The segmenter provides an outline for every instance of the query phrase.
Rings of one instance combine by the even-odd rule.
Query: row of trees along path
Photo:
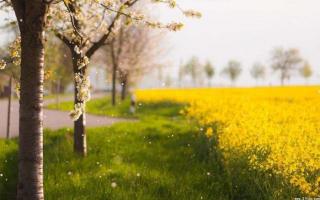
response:
[[[1,0],[1,9],[6,10],[13,8],[20,33],[21,40],[20,47],[21,68],[20,81],[20,102],[19,135],[19,166],[17,194],[17,199],[33,200],[44,199],[43,180],[43,94],[44,72],[45,40],[46,31],[51,31],[69,47],[72,55],[75,89],[74,110],[70,113],[75,121],[74,126],[74,148],[77,153],[86,156],[85,114],[85,103],[90,99],[89,88],[89,81],[87,75],[89,60],[99,48],[107,44],[109,37],[116,35],[120,27],[132,24],[141,24],[151,28],[165,28],[174,31],[181,29],[183,24],[174,22],[167,24],[163,24],[157,21],[153,21],[145,17],[142,11],[147,7],[145,1],[138,7],[138,0],[65,0]],[[152,3],[162,3],[166,4],[171,8],[178,8],[186,17],[200,17],[201,14],[192,10],[182,10],[175,0],[153,0]],[[0,68],[5,68],[5,63],[1,62]]]

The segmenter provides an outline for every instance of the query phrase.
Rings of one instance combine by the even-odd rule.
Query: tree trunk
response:
[[[6,138],[9,139],[10,137],[10,130],[11,114],[11,107],[12,91],[12,76],[10,76],[9,85],[8,101],[7,120],[7,127]]]
[[[111,93],[112,97],[112,105],[115,106],[116,104],[116,78],[117,78],[116,76],[117,72],[116,74],[117,70],[117,65],[115,64],[113,64],[112,75],[112,95]]]
[[[284,72],[282,72],[281,75],[280,80],[281,78],[281,86],[284,86],[284,82],[285,78]]]
[[[56,109],[59,109],[60,103],[60,97],[59,99],[60,91],[60,80],[59,78],[56,82]]]
[[[75,152],[82,156],[86,156],[87,154],[86,136],[85,125],[86,127],[85,112],[75,121],[74,122],[74,152]],[[86,66],[81,69],[79,69],[78,64],[79,55],[77,55],[74,51],[73,53],[73,66],[74,74],[79,73],[83,75],[85,75],[87,66]],[[84,103],[80,101],[79,101],[77,97],[79,91],[78,90],[76,87],[76,82],[74,82],[74,105],[76,105],[78,103]]]
[[[121,99],[122,101],[125,100],[127,92],[127,81],[123,81],[121,84]]]
[[[46,16],[48,9],[48,4],[41,0],[33,0],[23,1],[13,0],[12,3],[18,20],[21,36],[21,74],[20,83],[21,87],[20,98],[19,136],[19,169],[17,193],[17,200],[40,200],[44,199],[43,182],[43,119],[43,113],[42,109],[43,105],[44,56],[45,26]]]

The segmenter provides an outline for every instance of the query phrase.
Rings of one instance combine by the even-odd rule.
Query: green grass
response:
[[[130,117],[139,117],[139,122],[128,122],[115,124],[110,127],[88,129],[88,154],[87,158],[81,158],[74,154],[72,148],[72,130],[64,129],[56,131],[45,130],[44,151],[44,178],[46,199],[53,200],[85,200],[89,199],[100,200],[183,200],[206,199],[215,200],[232,199],[237,200],[246,199],[250,200],[265,199],[271,200],[278,199],[290,199],[301,196],[299,192],[290,187],[279,177],[249,169],[246,155],[235,155],[226,162],[217,146],[217,140],[208,141],[203,135],[195,123],[179,116],[179,111],[185,106],[166,102],[156,104],[146,104],[142,103],[137,105],[137,112]],[[0,140],[0,199],[14,199],[17,179],[17,140]],[[130,116],[128,111],[129,101],[119,104],[110,111],[104,110],[110,108],[108,99],[98,99],[92,101],[87,109],[89,113],[105,115],[112,113],[116,116]],[[72,103],[63,103],[62,106],[65,110]],[[112,183],[117,185],[114,189]]]
[[[75,156],[72,150],[72,132],[66,129],[55,132],[45,131],[44,151],[45,159],[44,179],[45,185],[46,199],[78,199],[113,199],[117,200],[126,199],[137,199],[141,200],[160,199],[211,199],[225,199],[223,189],[220,184],[220,175],[214,173],[215,169],[214,163],[209,162],[203,157],[201,140],[197,140],[196,129],[184,120],[175,121],[162,119],[153,119],[134,123],[122,123],[109,127],[88,129],[88,157],[83,159]],[[2,163],[0,170],[4,175],[0,180],[0,193],[1,197],[13,196],[16,182],[16,167],[17,161],[16,154],[17,146],[15,141],[11,141],[7,144],[2,141],[0,149],[9,149],[2,153],[10,162]],[[110,187],[113,182],[118,185],[114,188]],[[4,178],[10,179],[9,185]]]
[[[129,111],[130,105],[130,101],[131,100],[127,99],[124,101],[120,101],[114,106],[111,105],[111,101],[109,97],[104,97],[106,98],[94,99],[90,101],[86,104],[86,111],[89,113],[97,115],[104,115],[116,117],[133,117],[133,116]],[[56,104],[51,104],[47,106],[47,108],[52,109],[57,109],[65,111],[69,111],[73,109],[73,101],[66,101],[68,102],[63,102],[58,105],[58,108]]]
[[[73,94],[71,93],[62,93],[58,94],[59,98],[73,97]],[[57,98],[57,94],[47,94],[49,95],[44,95],[44,99],[48,100],[49,99],[56,99]]]
[[[132,114],[130,111],[130,98],[123,101],[118,101],[115,106],[112,106],[110,97],[103,97],[105,98],[94,99],[90,101],[86,104],[86,112],[92,114],[99,115],[103,115],[115,117],[128,117],[128,118],[132,117],[136,118],[151,117],[149,116],[156,117],[175,117],[179,115],[180,110],[182,110],[185,105],[169,102],[152,103],[148,103],[136,102],[136,113]],[[73,109],[73,101],[61,102],[58,106],[55,104],[51,104],[46,107],[52,109],[56,109],[65,111],[69,111]]]
[[[15,195],[17,176],[17,164],[18,166],[17,153],[18,147],[16,139],[6,140],[0,139],[0,199],[2,200],[2,198],[7,199],[15,199]]]

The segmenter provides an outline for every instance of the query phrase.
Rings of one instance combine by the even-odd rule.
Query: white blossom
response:
[[[5,69],[6,65],[6,62],[4,60],[0,60],[0,70],[1,70]]]
[[[89,63],[89,58],[86,56],[85,56],[80,59],[78,61],[77,66],[78,64],[78,69],[80,69],[88,65]]]
[[[74,47],[74,51],[78,54],[82,54],[82,51],[77,45]]]
[[[77,103],[76,105],[75,103],[74,110],[72,110],[69,114],[71,118],[75,121],[84,113],[84,107],[83,103]]]

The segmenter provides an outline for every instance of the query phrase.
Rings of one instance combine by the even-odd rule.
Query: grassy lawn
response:
[[[215,140],[209,141],[200,133],[199,126],[179,115],[179,112],[183,106],[166,102],[155,104],[138,104],[137,113],[131,116],[125,108],[129,108],[129,101],[119,104],[115,108],[110,108],[108,99],[98,99],[90,102],[87,108],[88,113],[105,115],[138,117],[139,122],[128,122],[115,124],[110,127],[92,128],[87,130],[88,136],[88,156],[84,158],[77,157],[72,151],[72,129],[64,129],[54,132],[49,130],[45,130],[44,151],[44,178],[46,199],[79,200],[95,199],[100,200],[108,199],[113,200],[152,200],[161,199],[165,200],[224,199],[233,199],[237,200],[246,199],[292,199],[292,188],[284,185],[280,177],[271,177],[267,174],[256,171],[249,170],[246,158],[228,161],[228,168],[224,160],[216,147]],[[17,179],[17,140],[0,140],[0,199],[14,199]],[[72,107],[72,102],[62,103],[61,108],[68,109]]]
[[[111,100],[108,96],[104,98],[96,99],[89,101],[86,105],[86,111],[89,113],[97,115],[104,115],[116,117],[133,117],[133,115],[129,112],[130,104],[130,100],[128,99],[122,102],[122,101],[118,102],[116,106],[112,106],[111,104]],[[65,102],[61,102],[58,106],[54,103],[47,106],[47,108],[52,109],[57,109],[65,111],[69,111],[73,109],[73,101],[69,101]]]
[[[136,106],[137,112],[134,114],[130,113],[130,99],[125,99],[127,100],[117,102],[116,106],[112,106],[110,97],[106,97],[102,98],[96,99],[89,101],[86,105],[86,109],[87,113],[98,115],[104,115],[116,117],[128,117],[141,118],[153,116],[153,117],[157,116],[164,117],[177,117],[179,114],[179,110],[183,109],[184,105],[171,103],[172,102],[150,103],[146,104],[138,102]],[[46,107],[52,109],[57,109],[65,111],[69,111],[73,109],[73,101],[68,101],[66,102],[61,102],[57,108],[57,104],[51,104]]]
[[[88,157],[83,159],[74,155],[72,151],[72,130],[66,129],[53,132],[46,129],[45,134],[44,148],[45,162],[44,176],[46,199],[75,199],[79,200],[92,199],[137,199],[141,200],[160,199],[227,199],[222,182],[222,177],[217,171],[217,167],[207,156],[206,142],[199,140],[198,129],[187,121],[178,115],[181,106],[165,103],[162,105],[145,105],[141,104],[135,117],[140,117],[141,121],[116,124],[110,127],[88,129]],[[15,193],[17,176],[17,140],[8,141],[0,140],[0,197],[6,197],[3,199],[12,199]],[[92,102],[87,111],[96,114],[110,113],[110,111],[101,112],[103,104],[103,99]],[[121,116],[128,116],[123,108],[128,106],[128,102],[114,108],[113,112]],[[91,111],[92,105],[99,105],[100,109],[96,108]],[[67,103],[62,107],[67,109]]]

